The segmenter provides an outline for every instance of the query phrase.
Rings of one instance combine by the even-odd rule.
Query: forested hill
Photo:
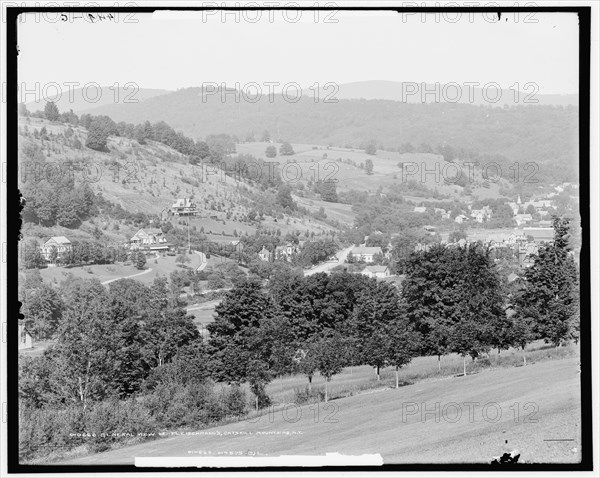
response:
[[[578,156],[578,109],[573,106],[545,106],[535,105],[504,107],[479,106],[464,104],[412,104],[383,100],[340,100],[336,103],[315,102],[313,97],[304,96],[296,103],[287,102],[278,94],[271,103],[266,93],[256,103],[235,99],[234,93],[228,93],[224,102],[220,93],[203,98],[201,88],[189,88],[151,98],[136,104],[111,104],[93,109],[95,114],[106,114],[115,120],[137,123],[148,120],[152,122],[164,120],[175,129],[195,138],[226,132],[237,135],[242,141],[253,133],[258,140],[264,130],[268,130],[273,138],[302,143],[327,144],[360,148],[370,140],[376,140],[380,149],[396,149],[408,141],[418,149],[423,144],[435,146],[444,144],[485,154],[501,154],[511,161],[534,161],[562,169],[575,167]]]

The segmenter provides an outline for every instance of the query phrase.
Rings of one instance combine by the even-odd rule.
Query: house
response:
[[[450,217],[450,212],[442,208],[434,208],[434,213],[439,214],[440,214],[442,219],[449,219]]]
[[[489,206],[484,206],[482,209],[482,210],[486,215],[487,213],[488,218],[491,218],[492,216],[492,208]]]
[[[184,216],[197,215],[199,212],[195,203],[194,203],[188,198],[179,198],[176,202],[172,204],[171,208],[171,212],[176,216]]]
[[[145,229],[140,229],[130,240],[130,248],[134,250],[140,249],[151,250],[168,250],[170,246],[161,229],[155,228],[147,228]]]
[[[371,266],[367,266],[361,271],[361,275],[362,274],[372,278],[385,278],[390,276],[390,271],[388,266],[380,265],[373,265]]]
[[[517,214],[514,218],[518,226],[531,223],[533,219],[531,215],[529,214]]]
[[[471,210],[471,217],[477,221],[475,222],[481,223],[491,218],[491,210],[489,207],[485,206],[484,208],[480,209],[475,209]]]
[[[526,237],[528,236],[532,236],[534,242],[539,243],[549,243],[554,241],[554,229],[551,227],[523,227],[523,233]]]
[[[293,243],[289,242],[283,246],[277,246],[275,250],[275,259],[282,260],[291,261],[294,254],[300,253],[300,247]]]
[[[33,339],[23,323],[19,321],[18,326],[18,350],[29,349],[33,348]]]
[[[63,258],[67,254],[72,251],[72,245],[71,241],[64,236],[54,236],[47,240],[41,247],[41,252],[47,261],[51,261],[50,260],[51,255],[54,250],[57,252],[57,259]]]
[[[368,263],[373,263],[375,254],[379,254],[383,255],[381,247],[355,247],[350,251],[354,259],[359,262],[362,261]]]
[[[415,245],[414,250],[416,252],[425,252],[429,251],[433,244],[425,244],[419,243]]]
[[[425,231],[431,235],[433,235],[436,233],[436,229],[434,226],[426,225],[427,226],[423,226],[424,231]]]
[[[271,252],[263,246],[262,250],[258,253],[259,256],[262,261],[270,261],[271,256]]]
[[[418,206],[414,208],[413,212],[416,213],[425,213],[426,211],[426,207],[418,207]]]
[[[468,217],[462,214],[458,214],[454,220],[454,221],[460,224],[464,222],[464,221],[468,221]]]

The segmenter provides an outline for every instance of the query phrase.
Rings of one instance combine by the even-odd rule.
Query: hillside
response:
[[[139,123],[148,120],[152,122],[164,120],[175,129],[195,138],[202,138],[210,134],[228,133],[237,135],[240,139],[259,138],[265,129],[275,138],[300,143],[352,148],[363,148],[368,141],[375,140],[379,148],[397,151],[406,143],[411,143],[417,152],[443,145],[489,155],[503,155],[505,163],[520,162],[538,162],[542,176],[556,181],[577,178],[578,140],[578,108],[571,106],[515,106],[505,108],[464,104],[409,104],[395,101],[377,100],[341,100],[336,103],[315,102],[313,98],[305,96],[295,103],[289,102],[276,95],[271,103],[265,93],[260,101],[253,103],[236,98],[232,91],[223,98],[217,93],[203,97],[201,88],[188,88],[151,98],[136,104],[111,104],[93,109],[95,114],[105,114],[117,121]]]
[[[241,178],[209,173],[208,169],[190,164],[183,155],[161,143],[149,141],[144,146],[128,138],[109,136],[107,152],[99,152],[84,147],[88,132],[83,127],[75,127],[31,117],[20,119],[19,126],[21,133],[19,138],[21,171],[20,180],[29,179],[29,185],[21,184],[27,201],[29,191],[47,190],[51,194],[61,180],[72,176],[75,186],[87,184],[94,194],[100,194],[105,201],[120,206],[128,215],[142,214],[149,217],[164,218],[171,205],[177,198],[190,197],[197,203],[200,214],[190,220],[190,229],[204,233],[209,241],[229,241],[245,233],[252,235],[259,229],[264,231],[279,230],[282,236],[292,232],[320,235],[332,230],[332,226],[300,212],[289,214],[282,211],[267,213],[277,209],[274,203],[274,193],[262,190]],[[47,226],[25,221],[22,232],[25,238],[46,239],[50,236],[63,235],[75,240],[90,238],[93,233],[100,234],[102,241],[124,243],[140,228],[131,217],[116,217],[114,213],[104,213],[69,227],[57,225]],[[45,168],[37,178],[33,175],[31,165],[37,161],[45,161]],[[261,221],[248,220],[248,213],[253,209],[266,212]],[[46,127],[47,135],[44,140],[37,132]],[[63,172],[56,176],[57,167]],[[173,224],[177,226],[177,219],[172,219]]]
[[[425,84],[418,82],[403,82],[379,80],[372,80],[341,84],[335,96],[340,99],[354,99],[404,101],[410,103],[432,103],[437,102],[470,104],[487,106],[488,102],[485,98],[482,88],[468,87],[462,84],[460,90],[453,84]],[[577,106],[579,97],[575,94],[540,94],[534,91],[531,85],[527,92],[508,89],[502,90],[498,93],[490,86],[490,91],[485,93],[492,98],[498,94],[498,100],[495,106],[503,107],[518,104],[530,104],[564,106]],[[329,87],[329,91],[322,88],[320,97],[324,98],[333,91]],[[436,94],[423,94],[426,92],[436,92]]]
[[[577,359],[572,358],[517,368],[508,368],[486,371],[472,376],[419,383],[394,390],[382,390],[333,401],[328,404],[298,406],[292,403],[283,411],[271,412],[262,416],[207,430],[194,436],[174,436],[103,453],[65,460],[60,464],[133,464],[137,457],[188,457],[197,466],[202,466],[202,460],[229,459],[218,455],[237,450],[247,457],[248,451],[261,456],[344,454],[348,455],[381,454],[384,463],[490,463],[493,457],[516,449],[521,455],[520,463],[577,463],[581,458],[581,426],[580,391]]]
[[[280,156],[270,159],[265,155],[266,144],[257,142],[239,144],[235,147],[238,153],[250,154],[266,161],[278,161],[283,169],[288,162],[295,162],[301,169],[301,173],[291,166],[285,172],[292,179],[298,178],[298,182],[335,180],[338,192],[354,190],[363,191],[373,194],[395,187],[407,187],[409,182],[415,182],[423,188],[423,195],[431,197],[435,194],[453,199],[458,199],[464,196],[464,185],[445,183],[446,178],[453,180],[459,170],[464,179],[467,180],[469,168],[465,160],[456,159],[454,163],[458,169],[448,166],[442,155],[430,153],[401,153],[381,150],[371,155],[359,149],[301,144],[292,144],[295,155],[287,157]],[[503,188],[509,190],[513,187],[507,179],[501,179],[496,182],[487,182],[482,180],[482,168],[473,168],[473,178],[469,185],[474,199],[496,198],[502,195],[499,190]],[[372,174],[367,174],[364,165],[369,159],[373,164]],[[332,204],[320,204],[325,207],[327,214],[333,213]],[[410,164],[403,176],[403,170],[399,167],[401,163]],[[417,198],[416,202],[421,203],[425,198]]]
[[[143,101],[153,97],[169,93],[169,90],[140,88],[135,83],[131,83],[118,87],[104,87],[98,88],[90,85],[86,88],[74,88],[71,90],[66,86],[59,90],[48,86],[48,98],[41,97],[35,101],[27,102],[26,106],[30,111],[43,110],[47,101],[54,101],[61,112],[67,112],[72,109],[74,113],[78,114],[83,111],[93,111],[97,108],[113,104],[131,104]]]

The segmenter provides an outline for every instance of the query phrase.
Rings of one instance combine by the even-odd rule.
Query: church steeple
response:
[[[518,195],[517,204],[520,205],[522,204],[521,200],[520,195]]]

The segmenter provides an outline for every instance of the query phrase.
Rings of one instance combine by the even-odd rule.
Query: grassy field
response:
[[[338,190],[353,189],[375,192],[380,186],[384,188],[394,185],[400,185],[403,181],[414,180],[442,194],[458,198],[463,191],[462,187],[444,184],[444,176],[453,179],[457,173],[452,167],[448,167],[442,156],[434,154],[418,153],[403,153],[379,151],[374,155],[369,155],[360,150],[301,144],[293,144],[295,155],[270,159],[265,156],[266,143],[245,143],[237,145],[238,152],[252,154],[265,160],[279,162],[282,168],[288,161],[296,161],[302,170],[301,181],[336,179]],[[507,181],[489,182],[489,188],[482,187],[481,169],[474,168],[471,184],[473,195],[481,199],[498,197],[500,186],[508,187]],[[408,174],[403,178],[402,171],[397,165],[402,162],[416,164],[416,174]],[[360,168],[360,164],[365,163],[368,158],[373,162],[373,174],[367,175],[365,170]],[[469,180],[469,167],[457,161],[463,176]],[[289,174],[295,177],[297,172],[291,168]],[[491,168],[489,174],[493,176],[494,172]],[[432,173],[437,168],[438,175]],[[279,144],[274,145],[279,148]]]
[[[109,464],[132,463],[136,457],[193,457],[198,459],[197,466],[202,466],[202,455],[214,457],[231,452],[267,456],[294,455],[322,455],[335,452],[349,455],[380,454],[385,463],[489,463],[493,457],[516,449],[521,455],[520,463],[575,463],[581,459],[580,383],[578,357],[570,357],[559,360],[546,361],[523,367],[505,367],[483,370],[476,374],[422,381],[395,389],[383,388],[330,402],[300,406],[293,404],[238,422],[214,428],[193,436],[174,436],[94,455],[70,459],[59,464]]]
[[[96,278],[103,282],[131,276],[135,279],[146,284],[152,283],[155,278],[161,276],[168,278],[171,273],[176,270],[182,270],[176,261],[176,256],[161,256],[155,259],[153,256],[148,256],[145,270],[141,271],[135,268],[133,265],[127,266],[121,264],[95,265],[80,267],[67,268],[61,267],[50,267],[39,271],[44,281],[50,282],[59,283],[66,278],[70,272],[76,277],[86,279]],[[198,254],[193,254],[188,256],[191,261],[185,265],[195,269],[201,265],[201,258]]]

